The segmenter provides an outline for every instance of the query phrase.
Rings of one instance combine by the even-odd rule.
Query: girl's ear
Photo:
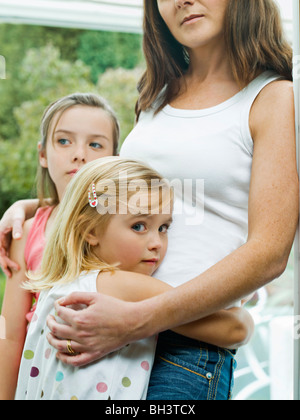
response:
[[[95,233],[94,230],[92,231],[86,235],[86,242],[87,242],[92,246],[98,246],[100,244],[99,239]]]
[[[47,160],[46,151],[43,147],[41,141],[40,143],[39,141],[38,146],[39,162],[42,168],[48,168],[48,164]]]

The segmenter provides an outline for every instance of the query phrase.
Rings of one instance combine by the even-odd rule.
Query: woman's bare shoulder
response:
[[[264,87],[257,97],[253,104],[250,114],[250,127],[253,139],[256,139],[259,132],[264,134],[268,127],[274,127],[279,123],[283,128],[283,123],[293,127],[295,115],[293,82],[284,80],[276,80]]]

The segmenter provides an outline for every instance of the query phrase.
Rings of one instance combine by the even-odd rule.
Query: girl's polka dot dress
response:
[[[35,315],[30,325],[27,336],[22,357],[15,400],[137,400],[146,399],[149,380],[154,358],[156,343],[155,336],[129,345],[92,364],[85,367],[74,367],[65,365],[56,358],[56,350],[49,345],[46,337],[50,331],[45,323],[49,314],[55,316],[58,321],[63,322],[55,315],[54,301],[75,291],[86,292],[97,292],[96,281],[99,271],[81,275],[74,283],[62,286],[55,286],[50,290],[41,293]]]

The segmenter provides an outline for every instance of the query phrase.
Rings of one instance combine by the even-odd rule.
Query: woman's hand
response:
[[[57,322],[54,317],[49,316],[47,320],[47,324],[52,333],[48,335],[48,340],[51,345],[58,350],[57,357],[64,363],[75,366],[83,366],[91,363],[124,346],[129,343],[145,337],[146,336],[139,336],[139,332],[138,324],[140,319],[145,319],[140,303],[129,303],[104,295],[97,293],[81,293],[77,292],[55,303],[56,312],[58,317],[62,319],[67,325],[64,325]],[[67,306],[83,304],[88,308],[78,311],[70,308]],[[69,355],[67,347],[68,341],[70,339],[73,351],[79,354],[74,356]]]
[[[3,216],[0,222],[0,266],[7,277],[12,278],[12,271],[17,271],[20,269],[17,263],[16,263],[9,258],[9,254],[12,238],[17,240],[22,238],[23,232],[23,226],[25,219],[25,212],[23,208],[18,205],[16,202],[12,207],[11,206]]]

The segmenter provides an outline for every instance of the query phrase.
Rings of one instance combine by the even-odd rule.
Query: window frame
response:
[[[299,327],[300,313],[300,235],[300,225],[298,225],[294,247],[295,262],[294,269],[294,302],[295,326]],[[298,70],[300,63],[300,0],[294,0],[293,8],[294,46],[294,63]],[[297,151],[298,172],[300,169],[300,146],[299,148],[300,133],[300,70],[295,73],[294,81],[295,97],[296,123]],[[300,337],[298,337],[299,332],[297,332],[295,327],[294,354],[294,400],[300,400]]]

